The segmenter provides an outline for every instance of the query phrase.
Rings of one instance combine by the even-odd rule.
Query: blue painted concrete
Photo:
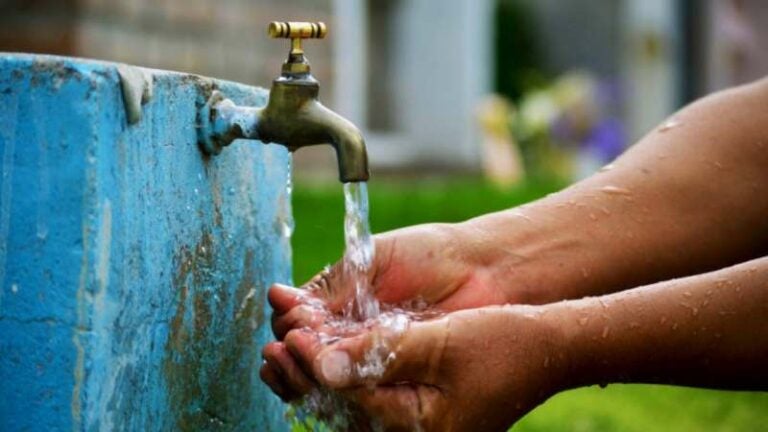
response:
[[[280,204],[285,198],[288,154],[283,147],[239,141],[214,158],[203,156],[196,143],[196,110],[216,87],[239,104],[264,105],[265,90],[183,74],[144,70],[153,92],[141,102],[141,120],[129,125],[119,75],[114,64],[54,57],[0,54],[0,292],[0,431],[129,430],[285,430],[280,403],[259,380],[260,348],[270,337],[265,292],[270,282],[290,280],[290,244],[281,235]]]

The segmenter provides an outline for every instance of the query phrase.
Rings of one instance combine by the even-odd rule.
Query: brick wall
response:
[[[278,74],[288,51],[288,41],[268,39],[266,32],[268,22],[274,20],[324,20],[333,33],[331,0],[0,0],[0,51],[17,51],[79,56],[128,63],[148,67],[189,72],[267,87]],[[309,41],[304,44],[315,75],[321,82],[323,99],[329,102],[332,95],[332,44],[330,38],[323,41]]]
[[[268,22],[274,20],[326,20],[332,32],[331,0],[142,0],[81,0],[77,34],[77,55],[124,62],[156,68],[185,71],[267,87],[279,71],[288,51],[288,40],[270,40],[265,33]],[[327,99],[331,94],[332,73],[331,40],[309,41],[305,45],[315,75],[323,84],[323,94]]]
[[[77,0],[0,0],[0,51],[43,53],[70,55],[75,51],[74,25],[77,14]]]

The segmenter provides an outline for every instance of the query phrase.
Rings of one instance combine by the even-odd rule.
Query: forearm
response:
[[[768,248],[768,195],[768,125],[768,83],[758,83],[711,96],[691,105],[673,117],[679,126],[665,131],[654,130],[614,163],[611,169],[601,172],[559,193],[522,207],[481,217],[467,222],[463,226],[485,239],[480,244],[494,244],[494,257],[486,259],[497,269],[496,280],[509,286],[515,302],[542,303],[618,291],[623,289],[715,269],[763,255]]]
[[[768,390],[768,302],[768,258],[763,258],[719,271],[657,284],[605,296],[543,306],[544,319],[560,332],[567,357],[567,387],[607,383],[660,383],[715,388]]]

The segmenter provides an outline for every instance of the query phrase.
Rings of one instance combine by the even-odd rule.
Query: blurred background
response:
[[[321,84],[321,100],[364,129],[372,164],[371,225],[378,232],[417,223],[460,221],[485,212],[511,207],[557,190],[596,171],[681,106],[710,92],[758,79],[768,73],[768,2],[759,0],[105,0],[0,0],[0,51],[18,51],[88,57],[213,76],[268,88],[288,52],[287,42],[267,39],[266,24],[273,20],[323,20],[329,25],[329,39],[304,44],[314,72]],[[606,389],[590,388],[563,393],[521,421],[513,431],[571,430],[576,431],[768,431],[768,395],[648,386],[611,386]],[[299,151],[295,157],[294,213],[297,223],[294,238],[294,277],[299,283],[341,255],[343,204],[332,150],[323,146]]]

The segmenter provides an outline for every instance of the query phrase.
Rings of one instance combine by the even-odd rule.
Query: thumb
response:
[[[285,342],[288,349],[303,366],[304,370],[310,371],[320,383],[330,388],[340,389],[372,384],[385,384],[407,382],[437,385],[439,367],[442,357],[447,336],[447,319],[441,319],[425,322],[408,322],[404,316],[399,322],[378,325],[370,330],[355,336],[341,339],[328,345],[323,344],[316,333],[305,331],[292,331],[286,337]]]

